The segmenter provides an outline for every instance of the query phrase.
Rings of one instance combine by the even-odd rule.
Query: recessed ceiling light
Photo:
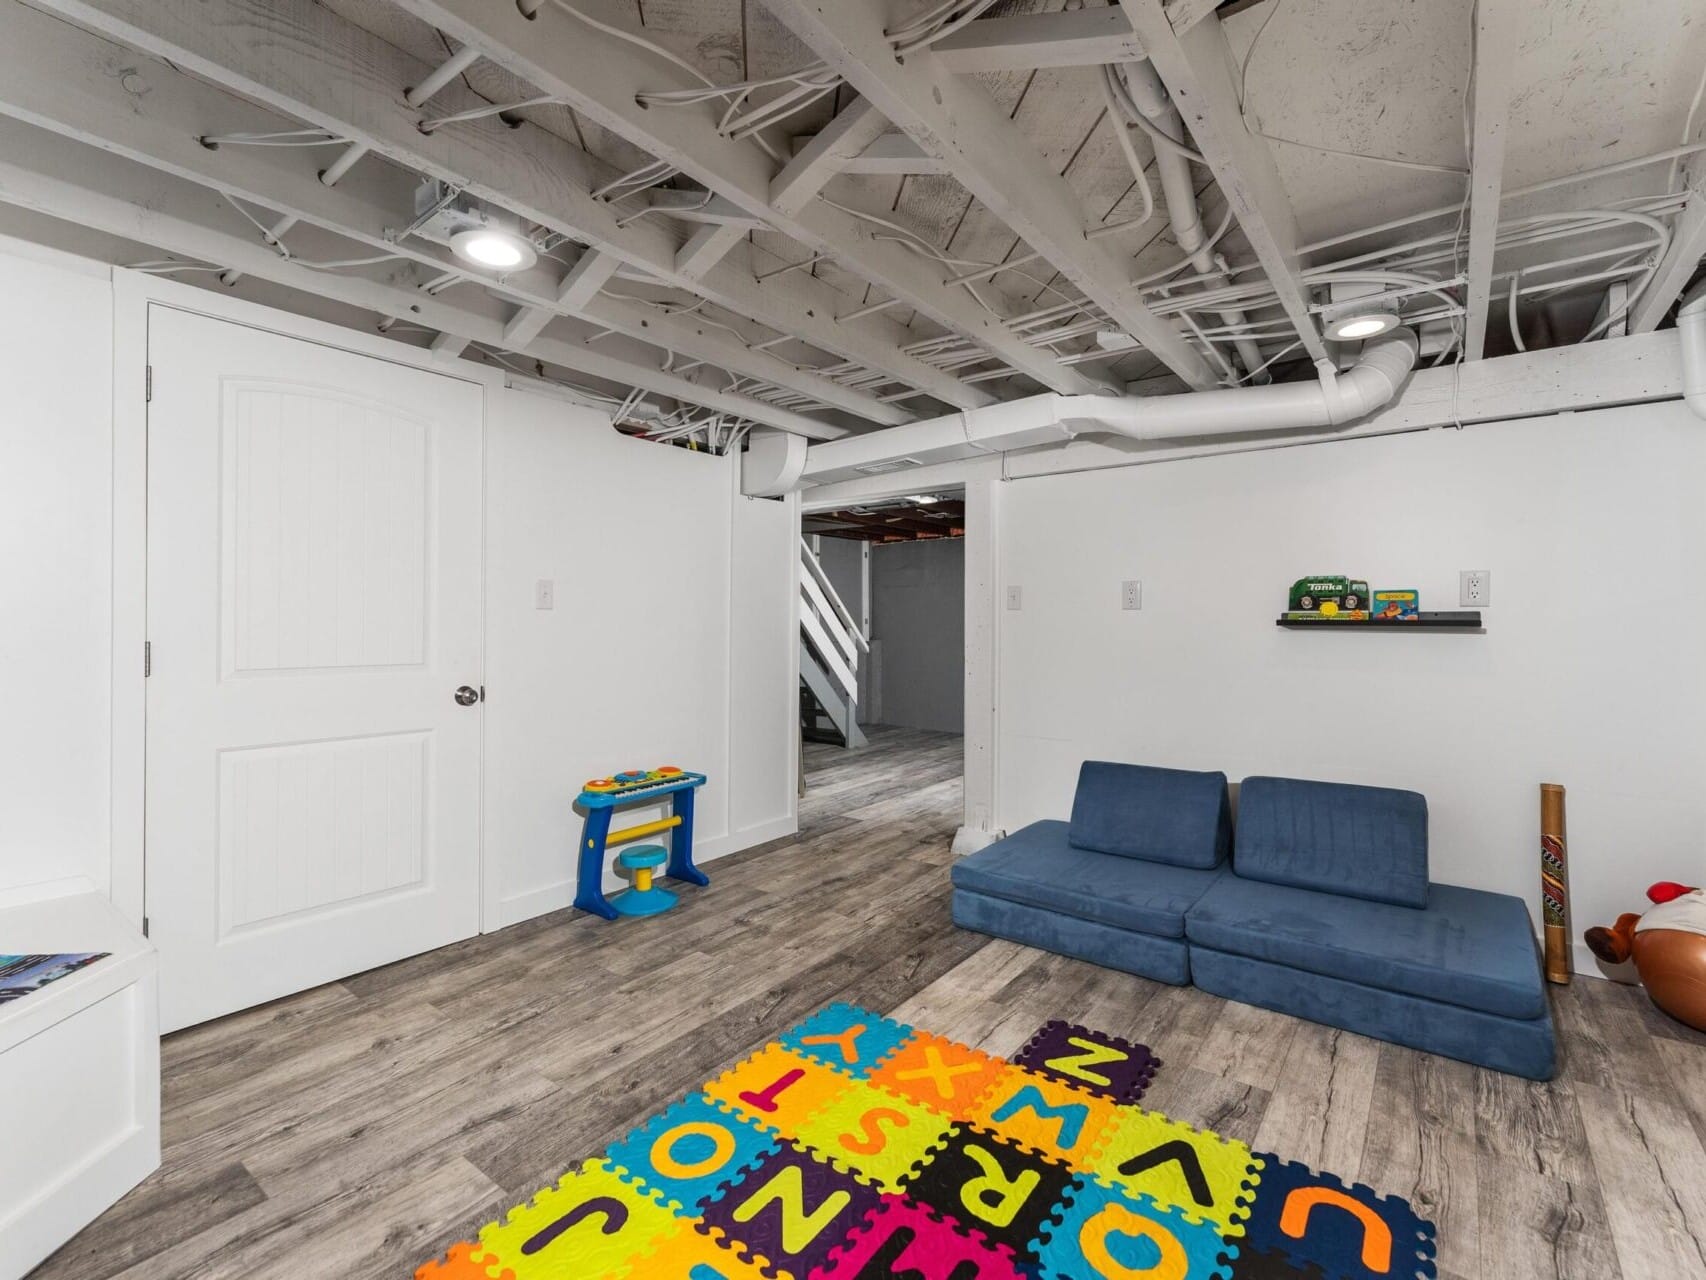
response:
[[[1398,326],[1399,318],[1393,311],[1351,311],[1333,318],[1326,327],[1326,337],[1336,341],[1358,341],[1385,333]]]
[[[457,255],[479,266],[503,270],[521,270],[532,266],[538,257],[530,242],[518,234],[493,227],[475,227],[458,232],[451,237],[451,247]]]
[[[940,499],[935,495],[910,495],[905,500],[921,505],[927,505],[936,503]]]

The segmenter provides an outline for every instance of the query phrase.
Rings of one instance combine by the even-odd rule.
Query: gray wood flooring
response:
[[[165,1167],[39,1269],[36,1280],[396,1280],[826,1002],[846,998],[998,1053],[1012,1053],[1041,1021],[1060,1016],[1149,1043],[1165,1063],[1145,1102],[1169,1114],[1408,1198],[1439,1224],[1440,1274],[1458,1280],[1545,1277],[1639,1280],[1706,1277],[1706,1038],[1664,1018],[1635,990],[1585,979],[1553,994],[1565,1055],[1558,1080],[1539,1085],[953,929],[948,920],[946,869],[960,805],[960,740],[945,735],[879,729],[860,753],[809,745],[800,835],[711,865],[712,885],[671,916],[614,925],[561,912],[168,1037],[164,1045]]]

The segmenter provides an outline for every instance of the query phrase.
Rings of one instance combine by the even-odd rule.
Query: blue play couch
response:
[[[1225,775],[1089,761],[1082,766],[1070,821],[1039,821],[953,866],[953,920],[964,927],[1174,984],[1192,983],[1215,994],[1529,1078],[1549,1079],[1555,1067],[1555,1038],[1530,920],[1524,902],[1512,896],[1429,882],[1426,799],[1410,791],[1267,777],[1244,780],[1235,830]]]

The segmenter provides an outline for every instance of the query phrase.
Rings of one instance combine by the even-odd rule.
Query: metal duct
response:
[[[1045,394],[810,446],[799,471],[773,463],[745,469],[745,492],[757,497],[788,492],[797,483],[820,484],[1066,441],[1080,434],[1115,434],[1139,440],[1165,440],[1265,433],[1347,425],[1393,400],[1415,366],[1419,344],[1413,331],[1402,328],[1367,343],[1356,363],[1346,372],[1314,381],[1202,391],[1155,397],[1068,396]],[[783,445],[764,443],[768,432],[754,432],[754,449],[768,448],[767,458],[776,458]]]
[[[1684,399],[1696,415],[1706,419],[1706,281],[1702,281],[1688,292],[1679,309],[1676,322],[1681,341]]]

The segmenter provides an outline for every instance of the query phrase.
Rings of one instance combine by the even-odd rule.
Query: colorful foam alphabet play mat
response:
[[[704,1088],[673,1105],[440,1260],[418,1269],[417,1280],[1010,1280],[1027,1276],[1051,1280],[1362,1280],[1433,1277],[1434,1228],[1407,1204],[1141,1108],[1137,1103],[1160,1065],[1146,1047],[1065,1022],[1048,1022],[1010,1062],[847,1004],[828,1006]]]

